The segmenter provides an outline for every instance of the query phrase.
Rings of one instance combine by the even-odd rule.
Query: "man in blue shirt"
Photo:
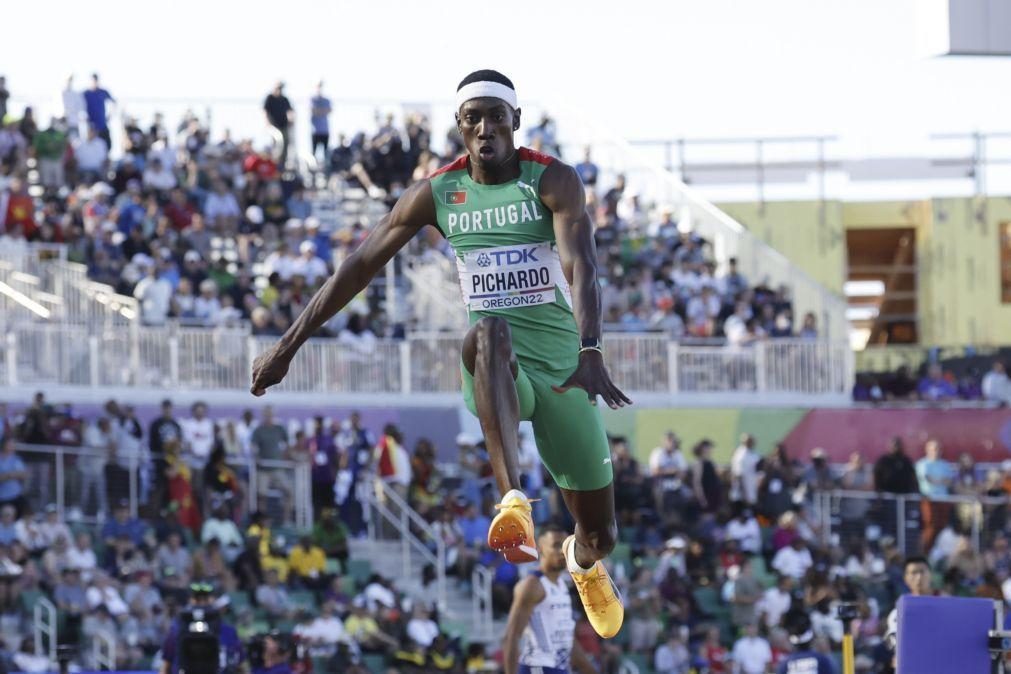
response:
[[[252,668],[252,674],[292,674],[293,671],[288,661],[291,650],[289,643],[279,632],[274,631],[264,636],[263,647],[263,662]]]
[[[599,174],[599,170],[597,166],[591,159],[591,150],[588,145],[585,149],[583,161],[575,166],[575,170],[584,184],[586,186],[592,190],[595,188]]]
[[[331,101],[322,92],[323,84],[321,80],[317,86],[316,95],[311,99],[312,153],[314,157],[319,157],[320,165],[326,165],[329,152],[328,148],[330,131],[329,122],[329,117],[332,111]],[[323,153],[321,157],[317,154],[317,147],[322,147]]]
[[[13,433],[3,440],[0,450],[0,507],[7,505],[13,505],[19,518],[24,506],[24,482],[27,478],[27,469],[24,462],[15,454]]]
[[[467,504],[465,511],[458,521],[459,526],[464,538],[466,546],[479,548],[484,545],[487,537],[487,532],[490,525],[490,520],[484,515],[479,513],[477,506],[472,502]]]
[[[218,673],[239,672],[244,656],[241,642],[234,627],[223,622],[217,622],[217,634],[219,642]],[[173,622],[169,632],[162,645],[162,665],[159,674],[178,674],[181,665],[180,640],[181,632],[189,626],[183,624],[178,616]],[[215,602],[214,588],[208,583],[198,582],[190,586],[191,598],[190,607],[211,610]]]
[[[138,546],[143,544],[147,527],[139,518],[130,518],[129,505],[129,500],[124,498],[116,502],[113,511],[113,518],[107,521],[102,530],[102,537],[107,546],[114,546],[121,539],[129,539],[133,545]]]
[[[95,130],[97,135],[106,141],[107,147],[111,149],[111,137],[109,132],[106,103],[116,101],[108,91],[100,87],[98,74],[94,73],[92,77],[92,83],[90,89],[84,91],[85,107],[89,123]]]
[[[937,439],[929,439],[924,448],[925,456],[916,462],[915,470],[921,494],[925,497],[921,502],[922,529],[921,534],[921,549],[930,550],[937,535],[948,523],[951,507],[949,503],[934,499],[948,496],[955,477],[955,471],[952,465],[941,458],[941,447]]]

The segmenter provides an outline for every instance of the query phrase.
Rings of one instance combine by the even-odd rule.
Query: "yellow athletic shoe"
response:
[[[606,639],[614,637],[619,631],[623,622],[624,610],[620,594],[601,561],[597,561],[589,571],[581,571],[575,561],[574,554],[575,536],[569,536],[563,543],[563,552],[566,558],[568,568],[590,623],[599,636]]]
[[[519,490],[513,489],[504,495],[500,504],[494,507],[499,511],[490,525],[488,536],[488,544],[491,549],[502,553],[507,561],[516,564],[532,562],[538,560],[532,517],[531,501]]]

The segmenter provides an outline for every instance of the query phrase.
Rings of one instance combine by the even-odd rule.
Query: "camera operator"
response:
[[[290,662],[292,648],[290,640],[284,637],[277,631],[273,631],[254,641],[251,648],[252,674],[293,674]]]
[[[162,645],[162,665],[159,674],[201,674],[205,673],[232,674],[242,671],[243,655],[242,646],[234,627],[223,622],[215,606],[214,587],[209,583],[197,582],[190,585],[190,604],[177,615]],[[207,644],[215,645],[217,652],[208,652]]]

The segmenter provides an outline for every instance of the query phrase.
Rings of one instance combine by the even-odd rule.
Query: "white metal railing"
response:
[[[17,443],[15,448],[28,467],[25,495],[33,512],[41,512],[50,503],[54,503],[62,521],[73,505],[81,522],[96,522],[101,507],[116,499],[128,498],[131,515],[136,517],[147,496],[143,491],[142,482],[149,484],[155,459],[162,458],[142,448],[138,451],[121,451],[110,461],[107,451],[86,447],[79,447]],[[281,507],[276,520],[283,525],[290,525],[300,530],[312,529],[313,521],[311,494],[311,466],[308,462],[257,458],[249,461],[230,460],[229,464],[239,472],[249,511],[261,509],[260,499],[266,493],[269,502],[270,491],[261,490],[263,479],[270,488],[271,473],[281,473],[281,481],[291,489],[290,498],[281,498]],[[105,464],[113,462],[129,472],[129,478],[122,484],[109,484],[104,473]],[[95,503],[94,510],[89,507],[93,499]]]
[[[823,543],[837,544],[867,539],[869,527],[874,527],[877,535],[891,536],[904,554],[925,554],[930,551],[921,549],[922,519],[921,505],[926,501],[947,506],[945,521],[933,523],[935,535],[948,522],[958,520],[959,525],[977,553],[989,546],[991,535],[1003,530],[1003,522],[1010,515],[1008,498],[967,495],[938,496],[927,498],[918,493],[897,494],[874,491],[832,490],[816,492],[813,496],[815,519],[818,524]]]
[[[402,573],[406,579],[420,572],[422,565],[416,564],[413,555],[418,555],[423,563],[431,564],[435,568],[436,584],[436,601],[442,610],[446,609],[447,590],[446,571],[446,553],[445,544],[428,522],[415,511],[400,494],[382,480],[375,478],[373,490],[365,490],[365,498],[368,506],[378,517],[368,517],[368,538],[373,542],[380,539],[384,533],[391,534],[401,542]],[[414,531],[420,532],[435,547],[434,552]]]
[[[117,638],[115,634],[107,630],[103,630],[96,631],[92,638],[92,662],[97,671],[117,671]]]
[[[55,666],[57,662],[57,608],[50,600],[43,596],[36,601],[33,610],[33,624],[34,652],[38,655],[47,655],[51,664]]]
[[[10,386],[38,384],[89,386],[121,386],[175,389],[247,390],[253,360],[276,343],[276,338],[251,336],[248,326],[204,328],[178,326],[147,327],[136,324],[95,326],[86,334],[79,326],[20,322],[9,327],[1,346],[3,382]],[[847,344],[797,339],[767,340],[743,347],[685,345],[670,341],[662,334],[608,333],[604,339],[607,362],[617,384],[627,391],[655,393],[725,392],[768,392],[845,395],[849,393],[852,355]],[[460,348],[462,340],[458,333],[412,334],[405,340],[365,339],[353,342],[331,339],[310,340],[298,353],[278,390],[290,392],[368,393],[457,392],[460,386]]]
[[[480,564],[474,567],[471,578],[472,600],[471,625],[473,631],[472,638],[477,639],[490,639],[494,637],[493,630],[492,584],[494,575],[491,569]]]

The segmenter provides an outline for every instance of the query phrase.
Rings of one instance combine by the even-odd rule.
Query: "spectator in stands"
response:
[[[816,315],[812,312],[807,312],[804,317],[802,326],[798,336],[803,339],[812,340],[818,338],[817,322]]]
[[[11,546],[17,539],[17,511],[13,505],[8,504],[0,507],[0,545],[7,546]]]
[[[321,165],[325,165],[329,152],[329,145],[330,127],[329,118],[332,112],[332,105],[330,99],[323,94],[323,82],[321,81],[317,84],[315,96],[311,98],[311,125],[312,129],[311,140],[312,155],[317,158]],[[322,148],[322,155],[318,153],[318,148]]]
[[[92,573],[97,567],[97,558],[92,546],[92,540],[91,535],[86,532],[79,532],[76,537],[74,546],[67,553],[67,563],[69,567],[80,571],[85,582],[90,581]]]
[[[0,479],[0,507],[10,506],[14,508],[16,514],[20,515],[24,510],[25,506],[24,498],[25,482],[28,476],[27,468],[15,451],[15,440],[12,433],[5,437],[0,437]]]
[[[315,287],[318,282],[325,279],[329,274],[326,263],[317,255],[317,246],[313,241],[305,240],[299,246],[299,256],[292,261],[292,275],[302,276],[307,284],[311,287]]]
[[[439,633],[439,629],[426,606],[420,602],[415,602],[411,616],[406,627],[406,635],[413,643],[425,649],[429,648]]]
[[[771,629],[780,625],[783,617],[790,611],[793,600],[794,581],[792,577],[787,575],[779,575],[774,586],[765,590],[756,608],[767,629]]]
[[[920,399],[926,401],[943,401],[953,399],[957,397],[957,390],[953,384],[944,377],[940,364],[933,363],[928,368],[927,375],[920,382],[917,388]]]
[[[0,74],[0,124],[8,114],[8,101],[11,95],[9,90],[7,87],[6,77]]]
[[[130,501],[124,498],[115,503],[112,518],[106,521],[102,529],[102,538],[106,546],[113,547],[117,546],[121,540],[125,539],[135,546],[141,546],[145,544],[145,538],[148,528],[139,518],[130,516]]]
[[[290,615],[293,609],[290,599],[286,590],[281,584],[277,570],[272,569],[265,572],[265,582],[256,588],[255,593],[257,605],[264,609],[270,617],[283,619]]]
[[[788,546],[779,549],[772,561],[772,568],[782,575],[789,576],[799,582],[813,565],[813,559],[811,553],[802,537],[796,536]]]
[[[387,424],[384,428],[383,433],[375,449],[375,463],[377,471],[377,476],[392,488],[402,497],[406,499],[408,488],[412,479],[410,461],[407,451],[402,447],[402,435],[399,429],[393,424]]]
[[[758,619],[757,606],[763,595],[763,588],[754,575],[751,559],[745,556],[739,567],[731,567],[731,572],[736,568],[736,574],[728,572],[729,600],[731,607],[731,619],[734,625],[741,628],[754,623]]]
[[[930,549],[938,532],[946,526],[950,513],[950,503],[935,499],[948,496],[955,476],[954,470],[950,463],[941,458],[941,444],[935,439],[929,439],[924,447],[924,457],[916,462],[915,469],[920,492],[924,497],[921,502],[922,529],[921,534],[921,549],[926,550]]]
[[[486,540],[488,527],[490,526],[490,521],[484,514],[480,512],[476,504],[472,502],[466,502],[463,513],[457,520],[461,531],[463,535],[465,544],[474,547],[479,547],[483,546]]]
[[[290,128],[294,121],[295,113],[290,101],[284,94],[284,82],[278,81],[272,91],[266,98],[263,106],[268,124],[279,132],[281,143],[280,154],[278,160],[280,167],[286,166],[290,140]]]
[[[162,276],[158,265],[151,258],[142,258],[138,266],[144,276],[134,288],[133,295],[141,304],[141,320],[145,325],[160,326],[166,323],[170,310],[173,290],[170,282]]]
[[[690,654],[677,630],[671,630],[666,642],[659,646],[655,652],[653,662],[655,671],[659,674],[688,674],[692,662]]]
[[[755,438],[750,434],[746,433],[741,436],[740,444],[733,454],[731,462],[731,486],[730,497],[731,501],[745,504],[752,508],[757,504],[759,483],[761,478],[760,467],[762,460],[755,449]]]
[[[589,188],[588,192],[593,190],[596,186],[599,174],[599,167],[592,161],[591,154],[591,147],[587,145],[584,149],[583,160],[574,167],[584,185]]]
[[[382,630],[374,617],[368,613],[364,596],[357,596],[351,604],[351,612],[344,622],[344,625],[347,635],[355,641],[363,652],[370,653],[384,652],[388,649],[396,649],[399,645],[397,640]]]
[[[894,494],[907,494],[919,492],[919,486],[913,464],[906,453],[901,438],[895,437],[891,441],[888,453],[882,455],[876,462],[874,466],[874,487],[876,491]]]
[[[192,576],[192,558],[187,548],[182,545],[182,536],[178,533],[174,532],[169,534],[166,540],[157,550],[155,563],[158,579],[162,580],[168,575],[175,575],[183,585],[187,584]]]
[[[341,573],[346,572],[349,549],[349,533],[346,526],[337,516],[336,510],[332,507],[321,509],[319,518],[315,523],[313,531],[313,543],[323,549],[327,559],[336,559],[340,565]]]
[[[810,501],[816,492],[830,491],[836,487],[836,481],[831,467],[828,462],[825,450],[819,446],[811,450],[811,458],[812,464],[804,471],[802,479],[806,498]]]
[[[751,623],[745,629],[744,635],[735,643],[731,653],[735,666],[735,672],[739,674],[764,674],[772,660],[772,652],[768,641],[758,635],[758,623]]]
[[[736,541],[741,551],[747,554],[757,555],[761,552],[762,544],[761,530],[758,522],[750,508],[741,508],[736,516],[727,523],[725,532],[728,540]]]
[[[1005,405],[1011,404],[1011,379],[1009,379],[1004,362],[998,359],[994,361],[989,372],[983,377],[982,384],[983,399]]]
[[[693,490],[696,501],[703,512],[710,513],[718,512],[723,503],[722,486],[714,463],[711,458],[711,454],[713,446],[711,441],[704,439],[692,449],[697,461],[692,465]]]
[[[108,506],[108,493],[105,469],[109,457],[114,457],[117,448],[115,435],[112,429],[110,419],[103,416],[87,429],[84,435],[84,444],[90,453],[78,457],[77,468],[81,476],[81,489],[80,504],[86,509],[92,494],[94,494],[97,517],[102,520],[109,511]]]
[[[680,449],[680,441],[674,432],[669,430],[665,433],[662,444],[651,451],[649,459],[650,476],[652,480],[654,498],[657,513],[668,513],[680,507],[683,482],[688,470],[688,463]]]
[[[192,417],[183,420],[182,423],[184,456],[187,464],[192,469],[202,471],[213,449],[215,434],[214,422],[207,416],[207,405],[202,402],[196,402],[191,407]],[[195,472],[194,476],[200,474]]]
[[[82,583],[81,570],[73,566],[68,566],[63,568],[60,581],[56,585],[53,592],[53,598],[58,609],[65,618],[65,632],[61,629],[61,637],[66,639],[68,643],[75,643],[79,637],[82,619],[88,608],[86,589]]]
[[[86,137],[78,140],[74,148],[77,176],[80,181],[88,186],[99,182],[104,176],[108,168],[109,154],[109,145],[94,126],[89,126]],[[92,190],[100,189],[97,185]]]
[[[292,579],[306,588],[322,593],[329,584],[329,578],[326,572],[326,556],[323,549],[313,543],[311,535],[303,535],[298,544],[290,550],[288,558]]]
[[[244,546],[244,540],[241,533],[235,523],[231,518],[228,507],[225,503],[219,503],[210,516],[204,521],[200,537],[201,542],[206,544],[213,540],[217,540],[226,561],[230,564],[234,562],[241,552]]]
[[[99,137],[104,140],[107,148],[111,148],[112,144],[108,125],[107,108],[108,103],[115,103],[115,100],[109,92],[100,86],[99,77],[96,73],[91,75],[91,87],[84,92],[84,102],[89,125],[94,129]]]

